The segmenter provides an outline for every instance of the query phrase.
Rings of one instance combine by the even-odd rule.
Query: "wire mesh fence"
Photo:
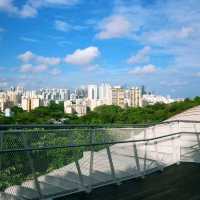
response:
[[[194,126],[195,122],[185,125],[186,122],[172,122],[161,124],[154,126],[126,127],[85,127],[53,127],[39,126],[26,127],[21,128],[10,127],[0,130],[0,199],[43,199],[51,197],[61,196],[80,191],[90,192],[93,188],[112,183],[118,184],[122,181],[134,177],[144,176],[156,170],[161,170],[166,166],[179,162],[183,156],[181,152],[182,147],[179,140],[183,133],[186,138],[186,132],[180,128],[180,124],[188,131],[190,127],[196,127],[190,132],[199,135],[200,125]],[[198,139],[192,138],[195,145],[200,148],[198,137],[194,136]]]

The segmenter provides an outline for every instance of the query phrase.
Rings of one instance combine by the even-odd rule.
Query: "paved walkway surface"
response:
[[[123,182],[120,186],[112,185],[107,186],[93,190],[90,194],[82,193],[75,194],[65,198],[55,199],[58,200],[200,200],[200,188],[199,190],[200,183],[200,164],[192,163],[182,163],[179,165],[174,165],[166,168],[163,172],[159,172],[149,175],[143,179],[139,178]]]

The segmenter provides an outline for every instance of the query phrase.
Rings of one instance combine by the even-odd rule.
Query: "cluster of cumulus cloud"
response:
[[[83,66],[90,69],[93,62],[100,54],[100,52],[98,48],[93,46],[91,46],[84,49],[78,49],[76,50],[71,54],[66,55],[64,58],[56,57],[48,57],[42,56],[35,54],[30,51],[27,51],[19,55],[18,58],[23,64],[21,65],[20,70],[21,72],[26,73],[30,72],[35,73],[43,72],[49,70],[51,74],[56,75],[60,73],[60,69],[54,67],[64,63]]]
[[[48,57],[42,56],[35,54],[30,51],[27,51],[19,55],[18,58],[23,64],[20,67],[20,71],[24,73],[30,73],[28,72],[36,73],[43,72],[49,70],[51,75],[56,75],[60,74],[61,71],[57,68],[54,67],[57,66],[61,64],[69,64],[73,65],[82,66],[86,69],[90,70],[95,69],[94,61],[101,55],[99,48],[94,46],[91,46],[84,49],[78,49],[76,50],[71,54],[66,55],[64,58],[56,57]],[[133,65],[133,64],[146,63],[149,61],[149,54],[151,49],[149,46],[145,46],[145,47],[137,52],[137,54],[133,55],[129,58],[128,58],[126,62]],[[128,72],[131,74],[140,75],[153,73],[157,70],[156,66],[155,66],[151,64],[147,64],[141,67],[138,66],[133,69],[132,69]]]

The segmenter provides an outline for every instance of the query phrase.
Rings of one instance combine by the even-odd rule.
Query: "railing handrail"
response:
[[[120,144],[127,143],[132,143],[147,142],[156,140],[165,138],[170,137],[177,135],[186,134],[200,134],[200,132],[192,132],[180,131],[182,132],[178,132],[161,136],[150,138],[143,139],[131,140],[124,140],[109,142],[92,143],[82,144],[72,144],[56,146],[52,145],[53,146],[46,146],[34,148],[30,148],[12,149],[0,150],[0,154],[5,153],[23,152],[32,151],[52,150],[54,149],[71,148],[86,147],[108,145]]]
[[[56,131],[58,133],[67,133],[67,131],[72,131],[70,130],[77,131],[91,131],[93,130],[98,131],[102,131],[107,130],[107,131],[115,129],[126,130],[134,130],[132,129],[141,130],[139,129],[144,130],[144,128],[149,128],[147,127],[119,127],[121,128],[115,127],[107,127],[109,128],[103,127],[105,128],[94,128],[96,129],[87,128],[81,129],[83,128],[76,128],[72,129],[68,128],[62,129],[16,129],[0,130],[0,135],[1,133],[8,134],[12,134],[24,132],[29,133],[54,133]],[[74,133],[76,133],[75,131]]]
[[[53,128],[53,127],[57,129],[64,128],[74,128],[78,127],[83,128],[97,128],[97,127],[101,128],[114,127],[118,128],[122,127],[123,128],[127,127],[131,128],[140,127],[145,127],[159,125],[173,123],[179,122],[188,123],[200,123],[200,120],[169,120],[164,121],[156,123],[137,124],[114,124],[116,123],[110,124],[16,124],[12,125],[8,124],[0,124],[0,130],[6,130],[12,128],[18,129],[27,128],[44,128],[49,129]]]

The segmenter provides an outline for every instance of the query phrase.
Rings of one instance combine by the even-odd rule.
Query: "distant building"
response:
[[[142,107],[142,92],[140,88],[138,87],[133,87],[135,88],[131,88],[130,91],[130,106],[133,107]]]
[[[21,98],[22,94],[18,93],[15,91],[7,91],[7,95],[9,99],[9,101],[13,103],[15,105],[19,105],[21,102]]]
[[[64,112],[68,114],[77,114],[77,116],[81,116],[86,115],[87,111],[87,106],[85,101],[81,99],[77,99],[75,102],[73,101],[68,100],[64,102]]]
[[[123,88],[119,86],[116,86],[112,88],[112,104],[115,105],[119,106],[123,108],[125,107],[125,92],[124,88]]]
[[[6,108],[9,108],[13,106],[13,102],[10,101],[7,95],[3,94],[1,94],[0,97],[0,111],[3,112],[4,112]]]
[[[22,109],[29,112],[30,110],[31,112],[31,102],[30,98],[24,97],[22,97],[21,105]]]
[[[112,103],[112,88],[110,84],[108,84],[104,83],[100,85],[99,88],[99,100],[103,101],[102,102],[102,104],[107,105],[111,105]]]
[[[141,88],[141,91],[142,95],[145,95],[146,93],[145,87],[144,84]]]
[[[23,110],[30,112],[31,110],[35,110],[34,109],[43,105],[42,100],[36,97],[31,98],[27,97],[22,97],[22,101],[21,106]]]
[[[31,98],[31,110],[35,110],[34,109],[43,105],[41,100],[39,98],[35,97],[36,98]]]
[[[175,102],[176,100],[171,98],[170,96],[163,96],[151,94],[145,94],[147,95],[143,95],[143,104],[146,105],[153,105],[157,103],[162,103],[167,104]]]
[[[82,87],[83,88],[77,88],[75,91],[75,98],[78,99],[82,99],[86,97],[87,96],[87,92],[86,88]]]
[[[91,100],[97,100],[99,98],[98,91],[98,86],[96,85],[88,85],[88,99]]]

